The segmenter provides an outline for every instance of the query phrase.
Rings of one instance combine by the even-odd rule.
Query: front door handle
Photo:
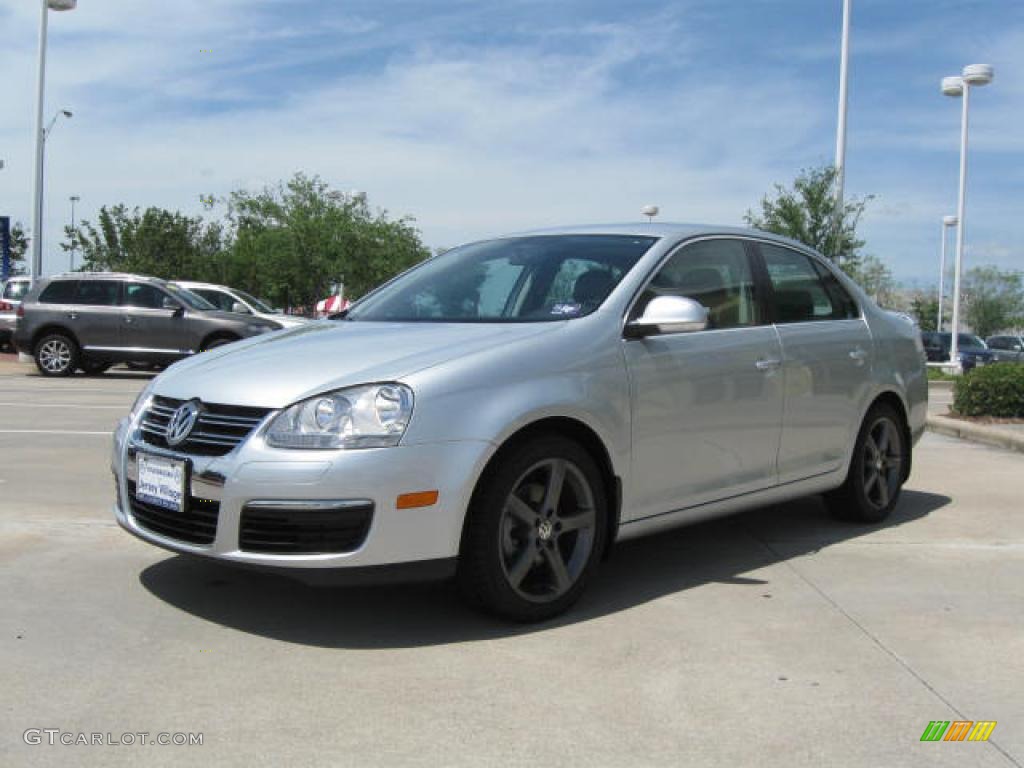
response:
[[[867,351],[862,348],[858,347],[849,352],[849,357],[859,366],[864,364],[868,356]]]
[[[124,322],[129,324],[133,322],[133,318],[130,316],[124,316]]]
[[[781,365],[781,360],[775,359],[761,359],[756,361],[755,365],[758,370],[764,372],[772,372],[778,369]]]
[[[73,312],[67,314],[67,319],[72,320],[74,320],[78,318],[78,314]]]

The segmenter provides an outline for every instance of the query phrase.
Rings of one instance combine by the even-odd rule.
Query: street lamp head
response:
[[[990,84],[994,77],[994,70],[992,66],[987,64],[973,64],[964,67],[962,74],[962,78],[964,82],[972,86],[980,86]]]
[[[74,10],[77,5],[77,0],[47,0],[47,6],[50,10],[59,11],[63,11]]]
[[[951,215],[947,215],[943,217],[943,222],[944,226],[949,227],[955,226],[958,224],[958,220],[957,216]]]
[[[951,76],[949,77],[944,77],[941,82],[941,89],[943,94],[952,97],[960,97],[963,92],[963,81],[961,77],[957,76]]]
[[[68,199],[73,202],[79,202],[81,198],[77,195],[73,195]]]
[[[73,113],[70,110],[64,109],[61,112],[65,118],[69,118],[69,119],[73,117]]]

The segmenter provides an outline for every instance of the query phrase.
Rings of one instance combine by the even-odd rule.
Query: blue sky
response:
[[[66,268],[66,256],[55,247],[70,213],[69,195],[80,195],[79,217],[91,218],[101,204],[160,205],[198,213],[200,194],[222,195],[237,187],[257,188],[303,169],[344,190],[357,189],[393,213],[414,215],[428,244],[444,246],[491,234],[552,224],[634,220],[647,202],[662,206],[662,219],[737,224],[774,182],[791,180],[800,169],[833,161],[841,0],[633,0],[512,0],[307,2],[303,0],[82,0],[74,13],[51,14],[47,115],[64,106],[76,115],[58,126],[48,143],[45,269]],[[925,284],[935,281],[941,216],[955,211],[960,108],[938,91],[939,79],[974,61],[994,64],[996,83],[973,93],[967,263],[1024,269],[1024,250],[1018,235],[1024,197],[1024,4],[1013,0],[854,0],[847,194],[876,194],[863,225],[868,250],[885,260],[901,280]],[[0,78],[6,94],[0,120],[0,211],[29,224],[37,5],[27,0],[0,0]]]

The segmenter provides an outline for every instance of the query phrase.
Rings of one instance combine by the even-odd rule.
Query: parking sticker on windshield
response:
[[[551,314],[556,315],[569,317],[578,315],[581,309],[581,305],[577,303],[560,303],[554,305],[551,310]]]

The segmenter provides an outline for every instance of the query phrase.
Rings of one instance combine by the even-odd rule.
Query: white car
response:
[[[286,328],[295,327],[310,322],[305,318],[288,315],[280,310],[272,308],[269,304],[241,290],[221,285],[191,281],[175,281],[175,284],[203,298],[220,310],[224,311],[251,315],[276,322]]]
[[[0,284],[0,348],[4,347],[11,343],[16,326],[16,313],[22,299],[31,287],[31,281],[29,277],[20,276],[10,278]]]

